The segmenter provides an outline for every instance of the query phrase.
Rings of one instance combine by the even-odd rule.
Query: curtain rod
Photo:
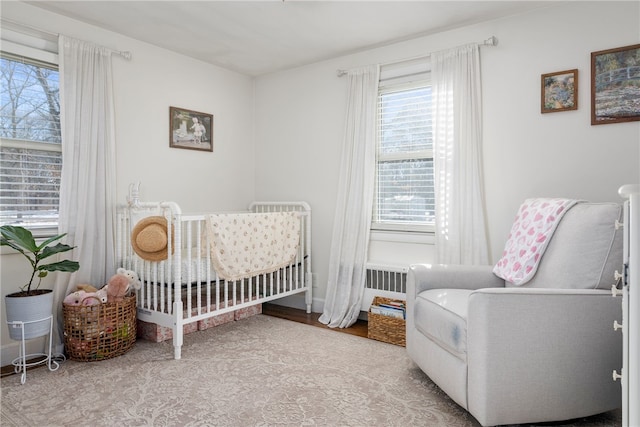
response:
[[[427,54],[425,55],[421,55],[413,57],[396,60],[379,64],[381,66],[383,66],[400,63],[427,58],[431,56],[431,54]],[[495,46],[498,44],[498,40],[495,36],[491,36],[485,40],[477,43],[478,45],[491,46]],[[347,74],[349,70],[339,69],[337,71],[337,76],[341,77]]]
[[[15,31],[24,30],[28,30],[57,39],[61,34],[48,31],[26,24],[8,19],[2,17],[0,20],[3,24],[8,23],[10,28],[11,26],[18,27]],[[119,55],[125,59],[130,60],[132,56],[131,51],[120,51],[104,47],[113,54]]]

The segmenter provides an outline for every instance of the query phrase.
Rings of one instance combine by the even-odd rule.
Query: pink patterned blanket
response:
[[[504,249],[502,256],[493,269],[494,274],[515,285],[521,285],[529,281],[536,273],[539,262],[547,247],[548,243],[563,215],[578,202],[578,200],[554,198],[536,198],[525,200],[519,209]]]
[[[206,216],[207,231],[211,244],[211,252],[212,262],[218,275],[222,278],[228,280],[239,280],[259,274],[270,273],[290,264],[295,258],[299,246],[300,222],[297,212],[275,212],[269,213],[210,214]]]

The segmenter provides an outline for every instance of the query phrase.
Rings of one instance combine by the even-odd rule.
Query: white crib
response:
[[[311,208],[306,202],[253,202],[247,212],[261,213],[276,212],[296,212],[300,222],[300,240],[295,258],[290,264],[271,273],[257,275],[244,280],[226,281],[220,278],[213,268],[209,239],[205,237],[205,215],[185,215],[175,202],[140,202],[137,197],[130,197],[128,203],[118,209],[117,225],[116,254],[118,265],[137,272],[143,285],[137,294],[137,316],[139,320],[171,328],[173,333],[174,359],[180,359],[184,325],[266,302],[304,292],[307,313],[311,313],[312,293],[311,250]],[[169,241],[168,258],[162,261],[149,261],[141,259],[134,251],[131,242],[131,233],[135,220],[145,213],[164,216],[172,221],[167,221],[168,235],[174,234],[173,242]]]

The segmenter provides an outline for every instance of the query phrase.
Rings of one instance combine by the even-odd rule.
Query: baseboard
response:
[[[305,294],[298,294],[290,296],[270,301],[268,302],[271,304],[297,309],[306,310]],[[322,313],[324,308],[324,299],[314,298],[312,300],[312,313]]]
[[[0,361],[1,359],[1,366],[10,366],[14,360],[19,357],[20,351],[20,341],[16,341],[5,345],[0,348],[1,354]],[[40,353],[44,353],[47,342],[47,337],[41,337],[28,340],[25,344],[25,350],[27,355]]]

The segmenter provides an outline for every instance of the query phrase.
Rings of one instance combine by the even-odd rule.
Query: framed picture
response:
[[[213,115],[175,107],[170,107],[170,128],[169,133],[170,143],[170,147],[206,151],[213,152]]]
[[[547,113],[574,110],[578,109],[578,69],[568,70],[541,75],[541,113]]]
[[[591,125],[636,121],[640,120],[640,44],[628,46],[591,53]]]

